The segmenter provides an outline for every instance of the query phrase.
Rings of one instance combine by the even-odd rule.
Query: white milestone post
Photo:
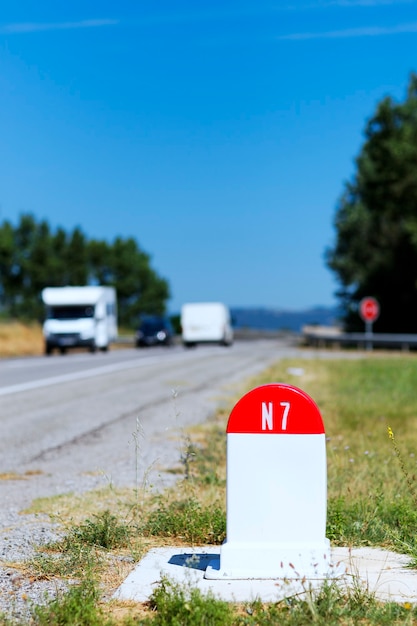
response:
[[[325,578],[333,575],[329,540],[325,538],[327,505],[327,480],[325,431],[320,412],[312,399],[298,388],[279,383],[259,386],[243,396],[231,412],[227,427],[227,538],[221,547],[220,562],[213,561],[206,570],[205,577],[211,579]]]

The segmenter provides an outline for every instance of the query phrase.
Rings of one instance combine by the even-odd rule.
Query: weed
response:
[[[136,502],[135,511],[138,512],[140,507],[139,498],[139,494],[144,492],[144,488],[146,484],[147,474],[145,473],[143,489],[140,489],[139,480],[139,464],[141,448],[140,442],[144,437],[143,427],[142,426],[139,417],[137,417],[135,430],[132,435],[134,441],[135,451],[135,488]]]
[[[74,527],[64,541],[64,548],[68,550],[72,549],[72,546],[77,543],[109,549],[128,545],[131,532],[130,527],[126,524],[119,523],[118,518],[111,513],[107,510],[98,515],[94,515],[94,520],[87,519],[84,523]]]
[[[28,564],[35,576],[59,576],[69,578],[83,577],[88,571],[91,575],[102,566],[103,558],[98,549],[102,548],[107,550],[127,546],[129,541],[131,530],[126,524],[120,524],[115,516],[105,511],[99,515],[95,515],[95,520],[88,519],[83,523],[73,527],[64,538],[45,547],[41,554],[36,555]]]
[[[181,586],[163,577],[150,599],[149,607],[154,613],[140,622],[144,626],[186,626],[190,625],[217,626],[302,626],[306,624],[314,624],[318,626],[354,626],[358,624],[378,626],[411,625],[416,623],[417,610],[408,604],[384,603],[378,602],[373,594],[361,586],[355,586],[348,590],[343,589],[334,581],[324,583],[320,589],[316,590],[306,587],[304,592],[299,596],[288,597],[276,603],[263,603],[258,600],[241,605],[228,604],[210,594],[204,595],[196,588],[185,585]]]
[[[91,580],[86,579],[78,586],[72,587],[63,597],[59,596],[45,606],[38,606],[34,608],[33,615],[36,626],[103,626],[110,625],[112,622],[106,619],[102,611],[98,606],[99,593],[95,584]]]
[[[412,477],[406,466],[402,455],[396,441],[392,428],[389,425],[387,428],[389,438],[391,441],[396,455],[400,465],[401,470],[404,476],[409,489],[410,496],[411,496],[414,502],[415,506],[417,506],[416,484],[415,483],[416,479],[414,475]]]
[[[204,597],[198,588],[182,587],[165,578],[164,577],[150,599],[150,608],[156,611],[155,617],[145,623],[157,626],[194,626],[198,625],[211,626],[231,626],[235,623],[232,610],[229,603],[215,599],[211,593]]]
[[[93,550],[90,546],[84,546],[80,544],[73,544],[70,549],[66,549],[63,542],[57,542],[43,548],[41,552],[28,561],[27,565],[29,570],[34,578],[48,578],[59,577],[69,579],[73,579],[83,577],[88,573],[90,575],[101,567],[103,560],[102,554],[97,550]]]
[[[209,487],[211,486],[220,488],[224,490],[226,486],[225,472],[226,454],[226,440],[224,428],[220,430],[217,424],[210,424],[204,433],[204,439],[198,446],[194,445],[193,450],[194,482],[204,487]]]
[[[180,460],[184,468],[184,479],[189,481],[191,474],[191,464],[195,458],[196,454],[194,445],[191,441],[190,437],[187,435],[183,451],[181,455]]]
[[[218,506],[204,507],[193,497],[168,503],[165,502],[164,497],[159,497],[157,501],[158,505],[140,530],[146,535],[175,538],[194,544],[221,544],[225,538],[226,520],[224,509]]]
[[[415,624],[416,611],[412,607],[393,603],[382,603],[377,601],[374,595],[365,588],[357,586],[345,591],[333,581],[324,583],[318,591],[306,588],[301,597],[289,597],[280,602],[272,604],[264,604],[259,601],[246,605],[246,615],[233,623],[240,626],[299,626],[307,624],[314,624],[318,626],[329,626],[333,625],[354,626],[358,624],[380,626]]]
[[[343,497],[338,497],[328,502],[327,511],[327,522],[326,535],[331,541],[335,540],[341,542],[344,538],[346,527],[345,505]]]

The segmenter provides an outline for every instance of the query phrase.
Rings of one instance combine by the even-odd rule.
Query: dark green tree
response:
[[[50,249],[50,255],[48,259],[48,286],[65,286],[67,283],[67,261],[66,254],[68,242],[68,237],[63,228],[59,227],[53,235],[52,233],[52,239]]]
[[[52,236],[48,223],[44,220],[37,225],[32,216],[30,216],[33,226],[33,232],[31,240],[28,244],[24,263],[22,267],[25,276],[24,281],[26,285],[24,292],[24,316],[20,311],[19,316],[23,316],[29,319],[39,319],[42,317],[43,307],[40,294],[42,289],[50,280],[50,266],[52,262],[51,246]]]
[[[330,269],[335,272],[341,287],[337,294],[341,301],[347,330],[363,330],[363,324],[358,315],[358,304],[364,296],[373,296],[379,301],[381,309],[380,316],[373,327],[376,332],[417,333],[417,75],[411,74],[405,101],[398,103],[388,96],[377,105],[376,114],[368,121],[365,131],[365,141],[356,162],[356,173],[351,182],[347,183],[338,204],[335,218],[336,244],[326,251],[326,262]]]
[[[0,256],[1,260],[0,279],[3,308],[9,316],[18,318],[35,319],[38,311],[36,291],[36,283],[43,268],[45,257],[41,242],[48,236],[48,226],[43,222],[38,225],[32,215],[28,214],[22,216],[18,225],[15,230],[7,220],[0,229]],[[37,272],[33,272],[33,262],[38,263]]]
[[[87,254],[88,260],[88,270],[89,272],[88,281],[94,284],[109,285],[113,286],[113,282],[114,278],[112,268],[112,261],[113,257],[111,245],[104,241],[94,239],[88,242]]]
[[[73,231],[68,239],[65,257],[66,257],[67,275],[66,284],[75,286],[88,284],[88,259],[87,242],[85,237],[80,228],[76,227]]]
[[[165,312],[166,302],[170,295],[169,286],[166,280],[158,276],[151,267],[149,255],[140,249],[133,238],[123,239],[119,237],[114,240],[112,248],[111,270],[112,282],[117,291],[118,297],[120,320],[121,324],[131,327],[136,327],[141,314],[161,314]]]
[[[141,314],[165,312],[166,302],[169,297],[169,287],[166,280],[158,276],[151,266],[149,255],[142,251],[133,238],[123,239],[119,237],[112,244],[97,240],[88,241],[78,226],[69,235],[60,227],[53,233],[46,221],[37,222],[32,214],[22,214],[15,229],[7,220],[0,227],[0,313],[4,316],[20,319],[43,319],[43,306],[41,299],[41,290],[47,286],[101,284],[115,287],[118,295],[119,320],[121,325],[135,327]]]
[[[0,228],[0,310],[2,314],[8,314],[12,311],[15,298],[19,292],[20,287],[19,282],[19,268],[17,262],[17,256],[15,248],[14,231],[12,224],[6,220]]]

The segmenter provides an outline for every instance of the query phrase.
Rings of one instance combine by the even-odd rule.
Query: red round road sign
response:
[[[325,433],[323,422],[318,408],[314,401],[303,391],[295,387],[281,383],[273,383],[260,386],[250,391],[239,400],[230,414],[227,426],[227,434],[235,433],[256,434],[321,434]]]
[[[373,322],[379,317],[380,309],[378,301],[372,297],[366,297],[361,300],[359,304],[359,312],[361,317],[363,321],[368,322]]]

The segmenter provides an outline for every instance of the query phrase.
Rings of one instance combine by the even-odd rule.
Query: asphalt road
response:
[[[222,403],[249,390],[248,379],[282,357],[296,353],[297,349],[281,339],[236,342],[232,347],[204,346],[186,350],[179,346],[168,348],[114,350],[104,354],[76,353],[60,356],[0,360],[0,478],[0,497],[4,507],[0,522],[7,523],[6,510],[17,512],[30,504],[33,499],[72,491],[78,493],[111,483],[118,486],[134,486],[143,483],[144,477],[160,490],[173,483],[173,475],[165,470],[178,464],[185,439],[184,430],[189,425],[203,422]]]

